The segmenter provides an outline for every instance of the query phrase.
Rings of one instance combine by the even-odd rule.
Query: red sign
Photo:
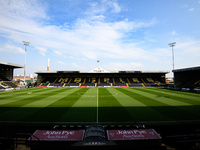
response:
[[[33,140],[50,141],[79,141],[83,140],[84,132],[86,131],[82,130],[38,130],[32,135],[31,139]]]
[[[151,129],[137,129],[139,130],[135,129],[137,130],[107,130],[107,135],[109,140],[135,140],[152,139],[161,139],[161,138],[157,133],[155,130]]]

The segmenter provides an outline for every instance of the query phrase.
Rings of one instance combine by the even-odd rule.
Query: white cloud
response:
[[[0,3],[0,11],[1,15],[8,17],[14,18],[13,19],[17,17],[18,18],[47,18],[45,11],[45,4],[41,5],[38,1],[34,0],[28,1],[30,0],[17,0],[19,1],[13,0],[1,0]]]
[[[175,46],[177,52],[180,54],[184,55],[185,57],[186,58],[190,56],[195,57],[199,57],[200,55],[200,42],[199,40],[195,40],[190,38],[184,38],[186,39],[178,40],[176,46],[176,48]],[[200,64],[200,61],[199,62]]]
[[[106,12],[119,13],[122,11],[121,5],[120,7],[116,0],[100,0],[102,1],[90,3],[90,7],[86,12],[87,15],[92,16],[90,15],[94,16],[98,16]]]
[[[189,12],[191,12],[195,11],[195,8],[192,8],[188,9]]]
[[[72,63],[72,66],[75,68],[80,68],[80,66],[78,64],[74,63]]]
[[[140,63],[129,62],[131,63],[118,62],[114,62],[116,63],[110,63],[105,66],[106,69],[111,70],[136,70],[144,65]]]
[[[171,33],[171,35],[177,35],[176,31],[174,29]]]
[[[90,59],[95,59],[101,56],[109,58],[134,58],[143,56],[145,50],[137,47],[135,43],[126,43],[122,42],[123,38],[127,38],[127,33],[134,32],[139,29],[153,26],[157,23],[155,19],[145,22],[135,22],[126,20],[122,20],[114,22],[107,22],[101,18],[105,17],[103,15],[98,17],[96,16],[96,12],[91,12],[93,17],[86,17],[81,19],[77,19],[70,27],[65,25],[59,26],[44,24],[37,20],[33,19],[37,14],[35,11],[35,9],[41,12],[43,18],[48,18],[44,11],[43,12],[41,7],[35,8],[39,4],[35,4],[32,6],[27,6],[27,8],[32,7],[29,11],[30,16],[25,16],[28,18],[17,17],[13,19],[12,15],[0,15],[0,19],[3,20],[0,24],[0,32],[4,33],[4,36],[13,40],[21,43],[21,41],[25,39],[31,42],[32,46],[36,47],[41,55],[45,56],[47,52],[52,51],[56,54],[60,56],[78,57],[83,56]],[[120,12],[120,7],[116,1],[110,1],[104,0],[101,4],[97,3],[92,4],[91,8],[96,8],[98,5],[99,11],[104,12],[104,7],[107,11],[111,7],[116,12]],[[8,3],[9,7],[6,14],[13,14],[12,10],[16,10],[16,14],[27,13],[28,10],[26,9],[21,12],[19,8],[14,8],[14,3],[11,7]],[[23,6],[30,5],[28,1],[19,1],[24,3],[19,6]],[[10,1],[13,3],[15,1]],[[128,53],[129,55],[125,55]]]
[[[45,56],[46,52],[47,54],[47,49],[43,47],[36,47],[39,51],[40,54],[44,56]]]
[[[62,65],[66,65],[66,63],[61,61],[58,61],[58,63]]]
[[[112,8],[111,12],[116,13],[120,13],[122,9],[121,8],[118,4],[117,2],[113,1],[105,0],[105,3],[109,4],[107,5],[110,6],[111,10]]]
[[[54,53],[58,55],[62,55],[62,53],[58,51],[54,50]]]
[[[126,19],[109,22],[106,17],[106,12],[119,13],[123,11],[121,6],[114,0],[103,0],[97,3],[91,3],[91,6],[83,18],[77,18],[71,23],[66,22],[59,26],[48,23],[48,16],[46,13],[46,6],[40,5],[34,0],[29,3],[29,1],[21,0],[19,6],[14,7],[15,0],[10,0],[10,4],[6,1],[0,1],[0,21],[0,29],[1,37],[4,37],[17,43],[22,43],[23,39],[31,42],[31,46],[37,49],[41,55],[45,56],[47,52],[51,55],[56,55],[58,58],[63,56],[70,60],[71,67],[88,69],[84,66],[80,66],[72,61],[82,60],[86,62],[92,59],[97,59],[105,58],[114,62],[119,59],[130,61],[130,63],[121,62],[108,64],[109,69],[103,67],[108,70],[111,68],[118,70],[132,70],[143,67],[143,61],[167,62],[171,61],[171,48],[154,48],[147,49],[140,47],[143,41],[135,42],[135,36],[131,36],[139,30],[151,27],[157,25],[157,20],[153,19],[145,21],[130,21]],[[181,52],[184,57],[189,55],[196,58],[200,53],[199,49],[200,45],[200,41],[190,39],[188,40],[178,40],[174,50]],[[0,51],[7,51],[17,53],[24,53],[24,49],[8,44],[0,48]],[[57,60],[58,64],[67,65],[65,62]],[[171,35],[177,35],[176,30],[172,30]],[[41,22],[39,19],[45,19]],[[62,69],[66,69],[65,65]],[[19,8],[23,6],[22,10]],[[132,62],[133,60],[137,62]],[[20,17],[24,15],[24,17]]]
[[[13,46],[15,45],[6,44],[6,45],[0,48],[0,51],[4,51],[12,53],[16,53],[23,54],[25,53],[25,50],[19,47]]]

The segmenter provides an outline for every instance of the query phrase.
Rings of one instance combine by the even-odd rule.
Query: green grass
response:
[[[163,89],[151,88],[35,88],[31,89],[26,89],[0,92],[0,124],[12,123],[43,124],[135,124],[170,124],[193,123],[200,123],[200,94]]]

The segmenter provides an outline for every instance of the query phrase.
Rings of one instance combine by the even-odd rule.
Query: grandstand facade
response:
[[[161,87],[165,85],[165,75],[170,72],[166,71],[107,71],[101,68],[97,68],[91,71],[40,71],[34,72],[39,75],[38,76],[37,85],[40,87],[147,87]]]
[[[17,86],[12,82],[14,69],[21,68],[25,67],[24,66],[11,63],[5,62],[0,61],[0,90],[3,89],[12,88],[16,88]]]
[[[173,70],[174,74],[175,82],[176,87],[179,88],[187,88],[191,90],[196,89],[200,89],[200,66],[196,67],[194,67],[179,69]]]

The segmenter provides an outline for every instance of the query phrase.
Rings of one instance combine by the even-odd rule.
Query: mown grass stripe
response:
[[[75,94],[78,94],[80,96],[78,100],[64,113],[62,117],[60,117],[60,121],[66,121],[66,117],[70,122],[95,122],[96,120],[96,110],[97,105],[96,101],[97,95],[97,89],[95,88],[89,88],[88,90],[83,92],[84,91],[79,91]]]
[[[131,121],[135,122],[134,120],[127,110],[121,105],[115,97],[113,97],[112,93],[109,92],[108,89],[104,88],[99,88],[99,100],[98,98],[99,104],[99,123],[104,122],[131,122]]]
[[[169,102],[164,104],[166,104],[166,106],[159,107],[149,106],[152,107],[154,109],[155,109],[161,113],[165,114],[166,115],[172,119],[181,120],[198,120],[200,118],[200,109],[195,108],[193,112],[192,109],[193,107],[194,109],[194,105],[176,105],[170,104]],[[165,101],[165,100],[157,98],[156,95],[145,92],[141,89],[125,89],[134,92],[137,94],[142,95],[148,99],[148,98],[154,100],[159,101],[157,102],[164,103]],[[199,113],[197,113],[198,111]]]
[[[62,89],[64,90],[57,92],[59,93],[49,95],[48,97],[45,97],[36,101],[32,101],[31,103],[26,104],[20,107],[46,107],[54,103],[60,99],[61,99],[74,92],[78,90],[79,89],[73,88],[75,89]]]
[[[160,102],[155,101],[152,99],[145,97],[141,96],[143,95],[136,94],[138,93],[134,91],[130,91],[125,89],[119,88],[121,89],[116,89],[119,91],[125,94],[135,100],[146,106],[144,107],[135,107],[133,104],[133,107],[129,106],[128,108],[132,115],[132,117],[133,115],[136,121],[137,119],[137,122],[146,121],[154,121],[163,120],[167,121],[171,120],[171,118],[167,116],[161,112],[160,112],[153,108],[155,107],[149,107],[153,105],[157,105],[159,106],[164,104],[160,104]]]
[[[156,90],[146,89],[143,91],[148,91],[152,93],[153,94],[155,94],[159,96],[157,97],[164,98],[162,97],[169,98],[174,99],[174,100],[186,103],[193,105],[200,105],[200,97],[199,100],[195,99],[192,98],[192,97],[181,95],[171,93],[163,91],[164,90]]]
[[[180,94],[181,95],[185,95],[199,98],[200,97],[200,93],[195,93],[187,91],[183,91],[171,89],[162,88],[164,89],[161,88],[160,91],[163,91],[161,90],[166,91],[171,93],[175,93],[179,95]],[[156,91],[156,88],[155,89]]]
[[[57,101],[51,104],[46,107],[42,108],[38,110],[34,113],[24,118],[22,121],[26,120],[35,122],[34,121],[38,122],[39,121],[49,122],[56,121],[54,122],[61,121],[71,121],[70,119],[76,116],[76,114],[75,114],[72,116],[70,116],[66,115],[66,113],[81,96],[76,93],[80,91],[83,92],[85,92],[89,89],[77,89],[77,90],[70,94],[62,98],[57,100]],[[41,117],[36,117],[39,116]]]
[[[120,107],[121,105],[112,95],[106,88],[99,88],[99,107],[113,107],[117,106],[115,107]]]
[[[97,97],[97,89],[95,88],[89,88],[86,92],[82,93],[84,92],[77,92],[77,94],[81,96],[78,101],[76,101],[72,107],[97,107],[97,101],[96,103]]]
[[[154,93],[162,97],[165,97],[167,95],[168,97],[172,97],[176,99],[177,100],[187,101],[187,103],[190,103],[191,102],[191,104],[197,103],[197,104],[199,103],[200,105],[200,94],[197,98],[196,96],[188,95],[184,92],[180,93],[181,92],[177,93],[175,92],[177,91],[172,92],[174,91],[170,91],[166,89],[152,89],[146,88],[142,90],[147,91],[151,91],[151,93]],[[188,101],[189,99],[190,101]]]
[[[182,102],[175,99],[173,99],[169,97],[160,97],[156,94],[152,94],[151,92],[145,91],[143,90],[145,89],[134,88],[136,89],[126,89],[132,91],[134,90],[136,92],[137,90],[137,93],[145,97],[150,98],[159,102],[159,103],[163,103],[171,106],[180,106],[193,105],[185,102]]]
[[[108,91],[112,94],[113,98],[114,96],[116,100],[117,99],[120,104],[124,107],[139,107],[148,106],[144,104],[130,96],[131,92],[129,92],[127,93],[119,89],[112,89],[114,88],[110,89],[112,88],[108,89]]]
[[[29,90],[22,90],[25,92],[18,94],[14,94],[5,98],[2,98],[0,101],[0,107],[7,107],[18,106],[18,104],[20,105],[19,101],[27,100],[27,99],[31,100],[33,99],[37,99],[37,97],[43,97],[41,96],[45,97],[48,96],[48,93],[60,90],[58,89],[41,89],[41,90],[36,92],[32,92]]]
[[[20,119],[25,117],[26,116],[31,114],[40,109],[41,109],[41,105],[40,107],[34,107],[37,109],[31,108],[33,107],[22,108],[20,107],[24,107],[23,106],[31,104],[32,102],[36,102],[35,103],[43,99],[44,96],[46,100],[47,99],[52,96],[52,91],[51,89],[50,91],[46,92],[48,91],[45,92],[47,95],[43,95],[44,93],[42,95],[38,95],[34,97],[21,100],[18,105],[14,103],[14,104],[11,105],[13,106],[8,105],[11,107],[6,106],[8,107],[1,107],[0,111],[1,113],[0,119],[3,120],[3,119],[10,120],[20,120]],[[56,90],[57,95],[58,94],[64,91],[66,92],[66,90],[62,89],[58,89],[60,90]],[[49,93],[47,92],[49,92],[51,91],[51,94]],[[67,90],[69,90],[68,88]],[[54,94],[53,95],[54,97]]]
[[[66,89],[48,89],[40,91],[33,93],[29,94],[25,93],[27,94],[12,97],[11,100],[14,99],[17,101],[9,102],[8,100],[8,103],[1,105],[0,106],[1,107],[19,107],[26,104],[31,103],[31,102],[40,100],[40,99],[48,97],[54,94],[59,93],[65,90]]]
[[[21,89],[6,91],[0,91],[0,98],[3,97],[5,97],[13,95],[18,95],[27,93],[27,91],[39,91],[42,89],[36,88],[30,88],[26,89]]]

